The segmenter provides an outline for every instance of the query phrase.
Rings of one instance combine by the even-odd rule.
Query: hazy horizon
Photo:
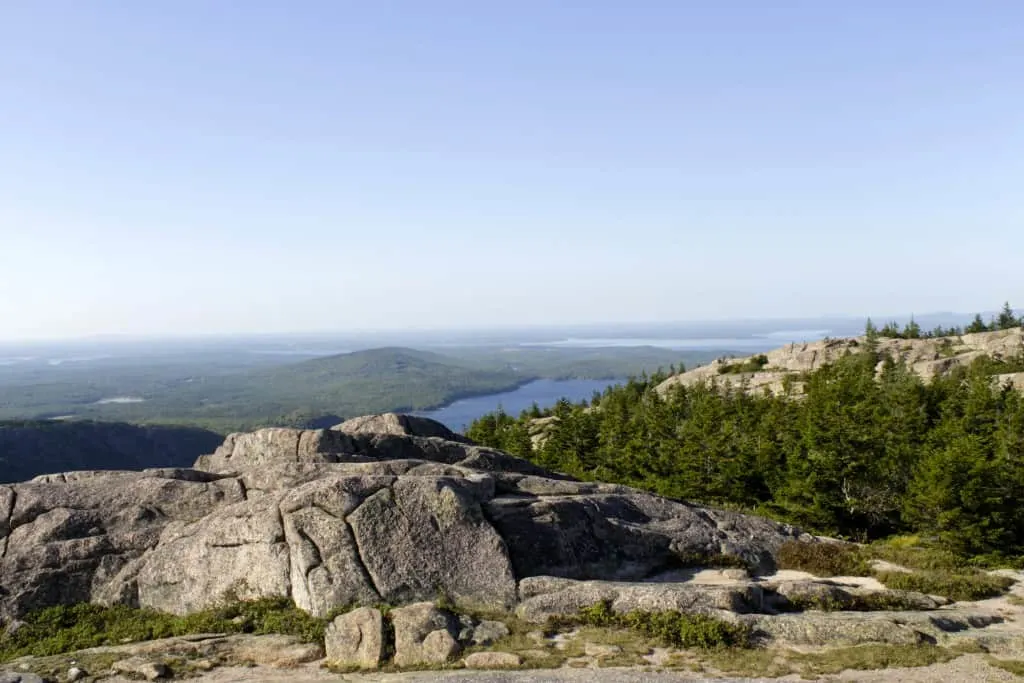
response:
[[[530,0],[512,4],[441,2],[339,3],[324,0],[232,6],[191,0],[90,3],[44,0],[6,6],[0,30],[0,85],[11,105],[0,112],[0,341],[67,340],[110,334],[149,338],[513,328],[597,324],[678,324],[745,319],[885,318],[885,312],[990,311],[1006,300],[1024,307],[1018,254],[1024,253],[1024,89],[1024,3],[793,3],[780,8],[755,0],[696,3],[599,1],[576,7]]]
[[[860,334],[868,317],[879,325],[892,321],[902,326],[912,318],[927,329],[965,324],[978,312],[986,321],[997,316],[994,309],[972,313],[936,312],[913,314],[858,316],[828,316],[809,318],[741,318],[717,320],[667,321],[642,323],[614,322],[549,325],[514,325],[446,327],[403,327],[357,330],[330,329],[275,332],[161,335],[129,334],[97,334],[88,336],[28,339],[0,339],[0,351],[19,348],[54,347],[125,346],[155,344],[168,347],[198,345],[232,345],[243,343],[276,345],[299,344],[330,344],[342,341],[358,342],[360,348],[404,345],[423,348],[466,345],[471,346],[509,343],[528,346],[557,346],[578,341],[587,346],[601,346],[600,341],[687,339],[719,339],[754,338],[777,340],[779,344],[828,336],[850,336]]]

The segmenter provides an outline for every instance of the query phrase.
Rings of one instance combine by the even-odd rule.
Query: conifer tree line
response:
[[[636,377],[576,405],[564,399],[543,412],[535,406],[516,418],[499,410],[474,422],[466,432],[472,440],[520,455],[544,467],[583,479],[622,483],[674,498],[765,514],[817,532],[861,540],[911,533],[941,544],[965,556],[1024,556],[1024,395],[993,381],[994,374],[1024,371],[1024,356],[1003,361],[985,357],[926,382],[905,364],[879,351],[877,345],[865,344],[837,361],[786,383],[782,395],[752,392],[715,383],[675,387],[664,395],[654,390],[670,373]],[[530,436],[544,416],[546,439],[535,449]],[[1005,319],[997,329],[1011,327]]]
[[[1016,316],[1010,304],[1006,302],[998,315],[992,318],[986,324],[981,314],[976,314],[970,325],[945,328],[939,326],[930,331],[924,331],[912,316],[908,323],[901,328],[895,321],[888,322],[881,328],[877,328],[869,318],[866,325],[865,333],[869,338],[873,336],[906,339],[933,338],[1002,330],[1024,327],[1024,315]]]

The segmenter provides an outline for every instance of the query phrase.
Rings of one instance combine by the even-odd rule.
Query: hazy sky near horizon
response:
[[[0,5],[0,339],[47,338],[106,333],[163,334],[261,332],[868,314],[992,309],[1024,298],[1024,6],[1020,0],[826,2],[814,0],[580,2],[386,1],[33,0]]]

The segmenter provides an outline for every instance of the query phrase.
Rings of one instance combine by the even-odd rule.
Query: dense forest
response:
[[[998,361],[986,357],[927,382],[868,342],[861,350],[799,378],[806,384],[799,394],[791,387],[781,395],[761,394],[716,385],[678,386],[663,395],[654,388],[668,376],[664,373],[638,377],[575,406],[564,400],[549,410],[532,409],[516,418],[498,411],[475,422],[466,433],[474,440],[521,455],[545,467],[583,478],[622,483],[673,497],[766,514],[823,533],[864,540],[898,534],[915,534],[969,556],[1018,556],[1024,553],[1024,397],[1020,392],[993,384],[992,374],[1024,370],[1024,358]],[[535,450],[530,435],[540,417],[552,417],[543,424],[546,437]],[[869,327],[869,341],[878,332]]]
[[[191,467],[200,455],[213,452],[224,440],[221,435],[200,428],[177,426],[141,426],[118,423],[83,421],[0,421],[0,483],[24,481],[41,474],[79,470],[114,469],[139,469],[155,467]]]
[[[680,354],[667,349],[640,347],[586,349],[459,347],[441,353],[397,347],[371,349],[277,364],[246,362],[247,358],[197,356],[193,362],[187,355],[166,360],[143,358],[112,358],[91,363],[0,365],[0,419],[48,419],[56,417],[147,424],[191,425],[224,433],[267,426],[327,427],[353,416],[386,411],[416,411],[438,407],[463,397],[508,391],[538,378],[566,379],[571,378],[604,379],[620,378],[663,366],[679,358]],[[686,363],[713,359],[714,351],[689,351],[682,355]],[[109,401],[118,397],[130,397],[126,402]]]

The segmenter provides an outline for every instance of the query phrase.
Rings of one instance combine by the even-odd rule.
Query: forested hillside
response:
[[[78,470],[115,469],[141,469],[151,467],[191,467],[199,455],[212,452],[224,440],[220,435],[206,430],[188,427],[152,426],[145,427],[115,423],[40,421],[0,421],[0,483],[23,481],[40,474]]]
[[[656,392],[666,375],[656,373],[610,389],[587,404],[573,405],[563,400],[550,411],[532,411],[516,418],[499,412],[476,421],[467,432],[472,439],[528,457],[539,464],[584,478],[624,483],[669,496],[765,513],[821,532],[863,539],[910,533],[937,541],[964,555],[1019,555],[1024,553],[1024,400],[1019,391],[996,385],[993,374],[1024,363],[1024,358],[997,362],[985,357],[927,381],[870,343],[798,378],[803,392],[754,392],[712,381]],[[530,440],[542,425],[545,438]]]
[[[37,365],[22,370],[19,366],[0,366],[0,419],[45,419],[55,417],[141,423],[183,424],[204,427],[224,433],[264,426],[329,426],[349,417],[387,411],[411,411],[435,408],[463,397],[502,392],[539,378],[611,379],[684,362],[711,360],[715,354],[705,351],[678,351],[648,347],[584,349],[467,347],[447,349],[442,353],[399,347],[364,350],[268,366],[206,361],[190,364],[187,359],[161,364],[143,359],[109,359],[94,366]]]

